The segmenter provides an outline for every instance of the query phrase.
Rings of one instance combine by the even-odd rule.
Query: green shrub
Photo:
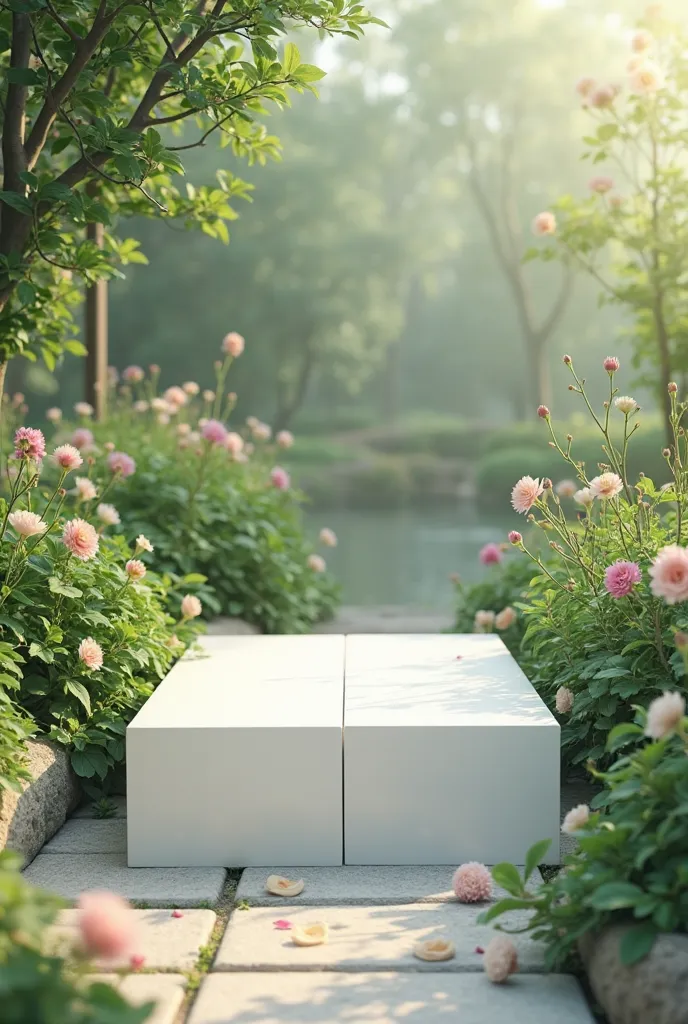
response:
[[[0,790],[5,788],[21,791],[21,782],[30,778],[26,766],[25,741],[35,733],[35,727],[28,717],[19,711],[6,692],[0,688]]]
[[[483,451],[492,428],[486,425],[450,417],[424,415],[411,417],[406,421],[396,425],[371,431],[367,434],[366,440],[370,447],[377,451],[388,454],[402,454],[423,453],[444,458],[475,460]]]
[[[508,890],[509,897],[495,904],[482,917],[483,923],[496,919],[504,912],[517,908],[532,911],[527,930],[547,945],[548,966],[559,967],[574,953],[578,939],[614,923],[631,925],[621,938],[620,958],[628,966],[647,956],[660,932],[688,932],[688,830],[684,821],[688,804],[688,719],[683,718],[674,728],[651,729],[654,735],[664,734],[651,743],[642,740],[645,717],[642,713],[635,724],[619,724],[609,735],[607,746],[611,755],[630,742],[637,744],[630,754],[618,758],[606,773],[594,772],[596,778],[605,787],[592,803],[596,810],[580,807],[565,821],[564,828],[575,831],[578,850],[565,858],[565,869],[533,893],[526,890],[515,867],[505,864],[493,868],[494,881]],[[527,861],[535,864],[542,859],[549,844],[546,840],[530,850]],[[680,711],[682,698],[672,694],[673,712]]]
[[[527,598],[528,585],[533,575],[532,562],[521,555],[514,553],[507,556],[501,564],[492,565],[487,568],[485,579],[477,583],[465,585],[460,579],[455,580],[456,599],[454,633],[470,633],[476,630],[476,614],[481,611],[491,612],[496,616],[506,608],[519,608]],[[524,631],[522,614],[519,613],[515,623],[499,634],[512,652],[517,658]]]

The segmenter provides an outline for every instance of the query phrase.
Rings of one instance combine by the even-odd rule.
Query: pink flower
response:
[[[459,901],[465,903],[483,902],[489,900],[492,894],[492,877],[490,871],[483,864],[476,862],[469,862],[461,865],[456,871],[453,877],[453,889]]]
[[[210,403],[214,402],[215,396],[215,392],[209,389],[203,390],[202,396],[205,402]]]
[[[289,920],[279,919],[274,922],[275,929],[280,930],[292,930],[292,924]]]
[[[94,440],[93,434],[88,428],[80,427],[75,430],[71,439],[72,444],[78,449],[83,450],[87,450],[93,446]]]
[[[8,521],[20,537],[26,538],[44,533],[48,529],[48,524],[36,513],[26,510],[19,510],[9,514]]]
[[[317,573],[323,573],[326,569],[326,561],[319,555],[314,553],[308,556],[307,563],[308,567],[313,571]]]
[[[586,487],[576,491],[573,496],[575,502],[589,508],[594,503],[595,497],[590,488]]]
[[[178,409],[185,405],[189,399],[186,392],[183,388],[176,386],[171,386],[164,393],[164,397],[168,404]]]
[[[103,666],[103,654],[101,646],[91,637],[87,637],[81,641],[78,650],[78,655],[83,664],[90,670],[97,671]]]
[[[576,92],[584,99],[588,98],[595,86],[595,80],[591,77],[584,77],[579,79],[575,86]]]
[[[136,365],[130,365],[123,370],[122,375],[123,380],[132,383],[139,383],[144,379],[145,373],[141,367]]]
[[[190,396],[195,396],[200,392],[200,387],[197,382],[192,381],[188,381],[183,383],[182,387],[185,393]]]
[[[181,604],[181,614],[184,619],[188,619],[195,618],[201,615],[202,609],[201,601],[194,595],[188,594],[183,597]]]
[[[623,482],[617,474],[610,472],[605,472],[590,481],[589,489],[594,498],[607,499],[611,499],[618,495],[623,488]]]
[[[79,501],[89,501],[96,497],[97,491],[93,482],[88,477],[75,477],[75,492]]]
[[[604,85],[596,88],[590,93],[589,98],[590,105],[598,109],[604,109],[612,106],[616,97],[617,91],[613,85]]]
[[[85,417],[91,417],[94,413],[94,408],[88,403],[84,401],[82,401],[75,403],[74,410],[77,415]]]
[[[138,413],[144,413],[150,408],[148,401],[141,399],[134,402],[133,409]]]
[[[556,219],[553,213],[549,211],[543,211],[536,215],[532,222],[532,231],[534,235],[539,236],[553,235],[556,231]]]
[[[652,739],[659,740],[675,731],[680,724],[685,714],[686,708],[686,702],[682,695],[677,692],[664,691],[662,695],[651,702],[648,711],[645,734]]]
[[[39,461],[43,459],[46,452],[45,439],[43,433],[39,429],[27,427],[21,427],[16,430],[14,438],[15,453],[15,457],[19,459],[27,458],[35,461]]]
[[[83,464],[83,460],[77,448],[69,444],[64,444],[54,449],[52,456],[57,465],[68,472],[76,469]]]
[[[84,943],[89,953],[109,959],[114,959],[130,952],[134,940],[135,919],[128,902],[112,892],[86,892],[81,895],[78,906],[81,912],[79,918],[79,926]]]
[[[570,366],[572,363],[572,359],[570,355],[566,354],[563,357],[563,361],[565,365]]]
[[[62,418],[62,410],[57,407],[52,407],[47,409],[45,415],[48,421],[55,424],[60,422]]]
[[[140,552],[145,551],[151,554],[154,550],[154,546],[146,536],[142,534],[139,534],[136,539],[136,552]]]
[[[120,475],[122,478],[126,478],[134,474],[136,470],[136,463],[134,459],[126,453],[115,451],[108,456],[107,465],[112,473]]]
[[[561,827],[563,832],[567,834],[573,834],[585,826],[589,819],[590,813],[588,805],[584,804],[580,804],[571,809],[565,817]]]
[[[105,525],[113,526],[118,525],[121,521],[119,514],[113,505],[105,503],[102,503],[97,506],[96,513],[101,522]]]
[[[202,425],[202,437],[211,444],[220,446],[225,444],[228,433],[226,427],[219,421],[215,419],[209,419]]]
[[[484,951],[483,966],[489,980],[494,983],[501,984],[506,982],[511,974],[515,973],[518,969],[518,958],[515,944],[505,935],[495,935],[488,944]]]
[[[253,426],[252,431],[253,436],[256,440],[265,441],[269,440],[272,434],[271,427],[267,424],[259,422]]]
[[[663,72],[657,65],[650,61],[646,61],[630,75],[630,87],[632,92],[639,95],[651,95],[663,88],[665,80]]]
[[[500,631],[504,631],[511,627],[517,620],[517,613],[511,606],[507,606],[499,613],[495,617],[494,623],[496,628]]]
[[[669,545],[659,551],[656,558],[650,567],[649,572],[651,579],[651,590],[654,596],[665,599],[666,603],[671,605],[688,600],[688,552],[685,548],[675,545]]]
[[[509,532],[508,537],[509,542],[514,545],[519,545],[522,541],[522,536],[517,530],[513,530]]]
[[[294,436],[289,430],[280,430],[276,436],[276,441],[278,446],[283,449],[288,449],[292,447],[294,443]]]
[[[618,371],[620,367],[620,362],[617,357],[609,356],[605,358],[603,363],[603,367],[608,373],[612,373]]]
[[[142,579],[146,574],[146,567],[144,563],[138,559],[129,559],[125,566],[125,570],[130,579],[136,581]]]
[[[544,487],[539,479],[534,479],[529,476],[523,476],[516,484],[512,490],[511,499],[512,507],[518,512],[524,514],[528,512],[539,496],[543,493]]]
[[[495,613],[490,610],[479,610],[475,612],[474,621],[474,632],[487,632],[491,630],[495,622]]]
[[[574,696],[571,690],[564,686],[560,686],[556,692],[555,703],[556,711],[560,714],[568,714],[572,709],[574,700]]]
[[[617,599],[627,596],[633,591],[635,585],[641,581],[642,575],[639,566],[634,562],[618,560],[606,568],[604,580],[606,589],[611,596]]]
[[[595,176],[589,180],[588,187],[590,190],[599,194],[604,194],[611,190],[614,186],[613,179],[607,176]]]
[[[577,486],[575,482],[569,479],[565,479],[557,483],[554,489],[556,494],[561,498],[572,498],[576,492]]]
[[[332,547],[333,548],[337,546],[338,540],[336,534],[329,528],[325,527],[320,530],[319,537],[321,543],[328,547]]]
[[[540,418],[547,419],[550,417],[550,411],[548,407],[544,405],[540,405],[537,410],[537,413]]]
[[[282,467],[276,466],[271,471],[270,475],[273,486],[279,490],[287,490],[290,486],[290,477],[288,472],[284,469]]]
[[[670,382],[667,386],[667,390],[669,394],[676,394],[678,390],[678,386],[676,382]]]
[[[98,536],[94,527],[84,520],[78,517],[67,522],[64,527],[62,537],[63,542],[72,555],[84,561],[92,559],[98,551]]]
[[[237,358],[242,355],[245,347],[245,338],[236,332],[229,332],[224,338],[222,344],[222,351],[233,358]]]
[[[224,443],[226,448],[230,454],[236,457],[242,452],[244,445],[244,440],[237,432],[228,432]]]
[[[484,565],[497,564],[501,562],[503,557],[501,549],[499,545],[495,543],[488,543],[482,547],[479,553],[479,561]]]
[[[642,53],[651,47],[653,41],[653,37],[648,31],[640,30],[633,35],[631,42],[631,48],[634,53]]]

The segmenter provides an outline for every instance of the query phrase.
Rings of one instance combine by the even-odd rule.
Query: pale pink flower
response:
[[[647,30],[638,30],[633,36],[631,40],[631,49],[636,53],[643,53],[651,47],[653,42],[653,37]]]
[[[135,939],[135,918],[128,903],[120,896],[110,892],[94,892],[81,893],[78,905],[81,912],[79,916],[79,927],[86,949],[90,954],[108,959],[114,959],[130,953]]]
[[[604,472],[590,481],[589,489],[594,498],[605,499],[609,500],[618,495],[623,490],[623,482],[619,476],[612,472]]]
[[[532,222],[532,231],[534,235],[539,236],[553,235],[556,231],[556,219],[554,214],[549,211],[543,211],[536,215]]]
[[[320,530],[319,537],[321,543],[328,547],[332,547],[333,548],[337,546],[338,540],[334,531],[329,528],[325,527]]]
[[[632,73],[630,77],[630,87],[632,92],[639,95],[650,95],[655,93],[663,88],[665,83],[664,75],[661,69],[654,63],[650,61],[646,61]]]
[[[589,508],[594,503],[595,497],[590,488],[586,487],[576,491],[573,496],[575,502]]]
[[[308,567],[313,571],[317,573],[323,573],[326,569],[326,561],[319,555],[314,553],[308,556],[307,563]]]
[[[601,175],[599,176],[595,176],[588,181],[588,188],[592,191],[599,194],[604,194],[610,191],[614,187],[614,183],[611,177]]]
[[[280,430],[276,436],[276,442],[279,447],[283,449],[288,449],[292,447],[294,443],[294,436],[289,430]]]
[[[139,383],[144,379],[145,373],[141,367],[136,365],[130,365],[123,370],[122,375],[123,380],[132,383]]]
[[[167,413],[161,413],[156,416],[156,420],[159,425],[167,426],[170,422],[170,415]]]
[[[141,413],[145,413],[150,408],[148,401],[141,399],[134,402],[133,408],[135,412]]]
[[[258,418],[254,416],[248,416],[245,421],[250,430],[253,430],[260,422]]]
[[[115,450],[116,446],[114,442],[110,441],[104,443],[104,448],[107,452],[111,452]]]
[[[200,616],[202,611],[202,606],[201,602],[197,596],[188,594],[183,597],[181,604],[181,608],[182,618],[189,619]]]
[[[244,440],[237,432],[228,432],[225,441],[225,446],[230,454],[236,458],[242,451],[244,447]]]
[[[642,56],[634,56],[628,63],[626,68],[628,75],[632,74],[642,67],[645,62],[646,57]]]
[[[205,402],[210,403],[214,402],[215,396],[215,392],[209,389],[203,390],[202,396]]]
[[[177,425],[177,434],[182,437],[187,435],[191,432],[191,428],[190,423],[182,422]]]
[[[611,208],[616,210],[623,206],[624,200],[622,196],[617,194],[609,197],[608,201]]]
[[[80,427],[75,430],[71,439],[71,443],[77,448],[81,450],[88,450],[93,447],[94,441],[94,437],[92,432],[88,428]]]
[[[522,541],[522,536],[517,530],[513,530],[509,532],[508,537],[509,542],[514,545],[519,545]]]
[[[14,438],[15,456],[18,460],[26,458],[38,461],[42,460],[45,456],[46,452],[45,439],[42,431],[36,428],[25,427],[21,427],[16,430]]]
[[[495,613],[490,610],[479,610],[475,612],[474,623],[474,632],[488,632],[493,628],[495,621]]]
[[[94,407],[87,402],[82,401],[75,403],[74,410],[77,415],[88,418],[94,414]]]
[[[182,388],[186,394],[192,397],[198,395],[200,390],[200,386],[196,382],[192,381],[188,381],[183,383]]]
[[[88,477],[76,477],[74,481],[75,485],[75,493],[79,501],[90,501],[96,497],[97,491],[93,482]]]
[[[91,637],[87,637],[81,641],[78,650],[78,656],[81,662],[90,670],[95,671],[99,671],[103,664],[103,654],[101,646]]]
[[[620,396],[615,399],[614,403],[616,408],[625,415],[628,415],[635,411],[639,408],[638,404],[635,399],[630,396]]]
[[[591,77],[581,77],[576,84],[575,88],[577,93],[584,99],[588,98],[595,86],[595,79]]]
[[[561,686],[556,690],[555,701],[555,705],[556,711],[560,714],[568,714],[572,709],[574,700],[574,696],[571,690],[565,686]]]
[[[619,599],[628,595],[632,592],[636,584],[641,581],[642,575],[640,568],[635,562],[618,560],[606,568],[604,580],[605,586],[609,594],[614,598]]]
[[[57,407],[52,407],[47,409],[45,415],[47,420],[52,423],[56,424],[60,422],[62,418],[62,410]]]
[[[111,472],[119,475],[124,479],[134,474],[136,470],[136,464],[134,459],[126,453],[115,451],[108,456],[107,465]]]
[[[129,964],[132,970],[137,971],[143,967],[145,963],[145,956],[142,954],[132,954],[129,959]]]
[[[583,828],[588,821],[590,816],[590,811],[588,805],[584,804],[580,804],[571,809],[567,814],[564,819],[561,829],[565,834],[573,834]]]
[[[112,526],[120,524],[121,520],[119,514],[116,509],[112,504],[102,503],[96,507],[96,513],[101,522],[105,525]]]
[[[225,426],[219,421],[215,419],[208,419],[202,426],[202,435],[205,440],[214,445],[221,446],[225,444],[228,432]]]
[[[273,486],[279,490],[287,490],[290,486],[290,475],[284,468],[277,466],[271,470],[270,476]]]
[[[675,731],[681,723],[686,711],[686,703],[684,698],[680,693],[664,691],[662,695],[651,702],[648,710],[645,734],[652,739],[659,740]]]
[[[523,476],[512,489],[511,500],[512,507],[518,512],[524,514],[528,512],[539,496],[543,493],[544,489],[543,485],[539,479],[534,479],[529,476]]]
[[[48,524],[42,520],[41,516],[33,512],[26,510],[19,510],[9,514],[8,519],[9,523],[20,536],[25,538],[44,533],[48,527]]]
[[[156,396],[150,401],[150,406],[153,411],[160,413],[170,413],[170,405],[164,397]]]
[[[242,355],[245,345],[245,340],[241,335],[236,332],[229,332],[224,338],[222,344],[222,351],[233,358],[237,358]]]
[[[453,877],[452,886],[455,894],[460,902],[465,903],[483,902],[489,900],[492,894],[492,877],[488,868],[480,862],[468,862],[459,866]]]
[[[129,559],[125,566],[125,570],[130,579],[134,580],[134,581],[142,579],[146,574],[146,567],[144,563],[138,559]]]
[[[504,631],[511,627],[517,620],[517,614],[514,608],[507,606],[495,616],[494,623],[495,627],[500,631]]]
[[[83,460],[77,448],[69,444],[64,444],[55,448],[52,454],[53,461],[64,470],[68,472],[77,469],[83,464]]]
[[[186,404],[188,400],[188,396],[185,390],[178,386],[170,386],[164,393],[164,397],[171,407],[180,408]]]
[[[565,479],[557,483],[554,489],[556,494],[561,498],[571,498],[576,494],[577,486],[573,480]]]
[[[666,603],[671,605],[688,600],[688,551],[684,548],[677,545],[668,545],[659,551],[649,570],[651,581],[651,590],[654,596],[664,599]]]
[[[614,356],[609,356],[605,358],[603,363],[603,367],[608,373],[612,373],[618,371],[620,367],[620,362],[618,358]]]
[[[483,967],[488,978],[492,983],[503,984],[508,980],[509,976],[518,970],[518,957],[516,948],[513,942],[505,935],[498,934],[493,937],[485,948],[483,959]]]
[[[84,561],[92,559],[97,554],[99,541],[97,532],[92,525],[80,518],[75,518],[67,522],[63,529],[62,540],[72,555]]]
[[[497,564],[501,563],[503,557],[501,549],[499,545],[495,543],[488,543],[482,547],[479,553],[479,561],[484,565]]]
[[[612,106],[617,95],[617,91],[613,85],[604,85],[593,89],[588,98],[591,106],[598,109],[604,109]]]
[[[260,422],[258,422],[252,429],[253,438],[259,441],[265,441],[269,440],[272,434],[271,427],[267,424]]]
[[[154,550],[154,546],[145,535],[139,534],[136,539],[136,550],[140,552],[141,551],[145,551],[151,554]]]

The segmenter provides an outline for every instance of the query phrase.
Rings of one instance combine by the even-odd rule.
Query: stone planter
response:
[[[21,854],[27,864],[32,860],[48,840],[57,832],[80,799],[80,787],[72,768],[66,751],[44,740],[28,740],[27,746],[31,779],[23,784],[22,793],[6,790],[0,794],[0,849],[8,848]]]
[[[688,1009],[688,935],[666,934],[658,938],[650,954],[631,968],[621,964],[619,956],[619,942],[627,926],[620,925],[609,928],[598,935],[584,937],[578,945],[593,993],[603,1009],[610,1024],[686,1024]]]

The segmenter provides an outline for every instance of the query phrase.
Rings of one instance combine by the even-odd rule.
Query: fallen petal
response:
[[[484,949],[480,946],[476,946],[475,951],[476,954],[484,954]]]
[[[320,922],[316,922],[300,927],[294,928],[292,932],[292,942],[298,946],[313,946],[327,943],[328,939],[328,928],[327,924]]]
[[[279,930],[291,930],[292,926],[291,922],[287,920],[281,919],[274,922],[274,927]]]
[[[304,879],[292,880],[276,875],[270,875],[266,882],[266,890],[270,893],[277,896],[290,897],[299,895],[305,887]]]
[[[130,965],[133,970],[137,970],[144,966],[145,961],[145,957],[140,954],[133,954],[130,958]]]
[[[430,939],[417,944],[414,949],[414,956],[419,959],[426,961],[444,961],[454,958],[455,954],[455,947],[453,943],[447,940],[441,939]]]
[[[183,917],[183,913],[182,911],[178,909],[174,909],[171,916],[178,919]]]

